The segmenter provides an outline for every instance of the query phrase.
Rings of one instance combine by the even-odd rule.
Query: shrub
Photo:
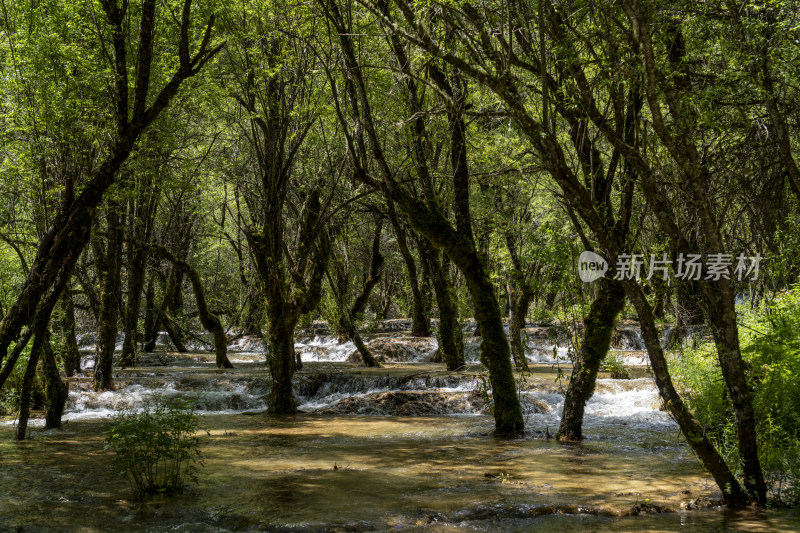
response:
[[[115,417],[107,436],[105,448],[115,451],[114,465],[119,474],[127,478],[131,484],[137,499],[156,494],[174,494],[184,491],[186,479],[197,481],[197,472],[202,463],[197,433],[198,423],[193,406],[185,400],[174,400],[170,402],[159,400],[153,405],[148,405],[141,412],[126,411]]]
[[[20,396],[24,379],[24,375],[28,365],[31,343],[29,343],[22,352],[11,373],[0,391],[0,417],[11,416],[16,416],[19,410]],[[37,372],[33,384],[31,392],[31,407],[34,409],[43,409],[46,400],[44,386],[41,373]]]
[[[601,370],[609,372],[612,379],[631,379],[632,377],[630,370],[625,365],[622,359],[616,354],[610,351],[609,352],[602,362]]]
[[[748,381],[753,392],[753,401],[756,417],[760,459],[773,500],[779,503],[794,503],[800,501],[800,336],[800,286],[781,295],[770,305],[765,305],[755,310],[739,309],[741,350],[746,364]],[[735,418],[713,345],[707,343],[694,350],[685,350],[680,357],[672,362],[676,377],[684,389],[687,403],[737,473],[741,475],[736,436]]]

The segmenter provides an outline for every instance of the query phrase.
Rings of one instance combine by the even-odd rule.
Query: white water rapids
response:
[[[265,373],[263,343],[258,339],[243,337],[229,345],[229,357],[236,367],[235,371],[219,372],[213,368],[213,355],[209,353],[176,354],[157,360],[161,366],[145,365],[137,369],[117,371],[117,391],[93,392],[87,379],[72,380],[64,421],[107,418],[123,410],[137,410],[158,398],[182,398],[191,400],[200,414],[231,414],[267,410],[268,377]],[[400,408],[399,413],[408,415],[473,416],[488,414],[484,384],[474,373],[413,379],[375,375],[353,375],[344,361],[353,360],[355,348],[352,342],[339,343],[338,338],[328,335],[298,337],[295,347],[304,363],[310,363],[311,369],[300,377],[295,390],[301,412],[380,416],[398,414],[397,403],[413,402],[414,410]],[[599,379],[595,393],[586,406],[585,427],[589,429],[623,425],[632,428],[656,428],[674,424],[668,414],[660,410],[658,394],[650,377],[630,380]],[[520,397],[528,428],[537,431],[556,430],[560,419],[569,370],[566,366],[559,384],[544,381],[520,385]],[[413,370],[415,363],[424,372],[432,372],[428,368],[437,348],[435,339],[416,339],[393,333],[389,336],[376,336],[369,343],[379,349],[390,349],[393,361],[407,364]],[[549,340],[528,339],[526,354],[532,367],[550,370],[568,362],[570,346]],[[466,344],[467,363],[477,363],[480,338],[469,337]],[[628,364],[646,363],[646,353],[617,352],[625,355],[619,359]],[[93,363],[92,345],[84,353],[83,368],[90,368]],[[31,420],[32,425],[41,425],[43,420]]]

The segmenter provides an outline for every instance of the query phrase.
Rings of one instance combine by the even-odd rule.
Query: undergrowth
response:
[[[739,310],[739,329],[742,354],[746,365],[748,382],[753,394],[753,404],[756,415],[759,455],[773,504],[797,504],[800,500],[800,336],[800,285],[793,290],[783,293],[771,303],[752,310],[743,306]],[[735,418],[730,398],[727,392],[713,343],[706,343],[693,350],[684,350],[672,362],[674,375],[683,387],[687,403],[736,473],[741,476],[741,462],[738,454]]]

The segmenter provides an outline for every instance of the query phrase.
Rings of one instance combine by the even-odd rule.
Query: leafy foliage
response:
[[[612,379],[631,379],[631,374],[629,369],[625,366],[623,361],[613,352],[609,352],[603,361],[601,369],[610,373]]]
[[[197,482],[197,472],[202,463],[199,441],[197,436],[198,422],[193,406],[184,400],[176,400],[168,402],[159,401],[139,412],[123,412],[115,418],[107,436],[105,448],[115,452],[114,464],[119,473],[130,481],[137,499],[157,494],[175,494],[184,491],[186,479]]]
[[[0,391],[0,417],[5,416],[16,416],[19,410],[20,398],[20,391],[22,391],[24,375],[30,356],[30,346],[27,346],[22,352],[18,361],[8,379]],[[43,407],[45,402],[45,396],[43,380],[41,376],[37,375],[34,380],[31,392],[31,404],[34,409]]]
[[[744,323],[740,326],[743,355],[748,366],[748,377],[754,396],[753,400],[757,418],[760,458],[774,501],[781,503],[794,503],[800,500],[800,391],[800,339],[797,334],[800,329],[800,285],[780,296],[771,304],[752,311],[739,310]],[[686,389],[687,400],[695,415],[705,426],[707,431],[717,442],[730,464],[739,467],[734,413],[722,376],[714,347],[705,343],[699,349],[684,352],[674,363],[676,376]]]

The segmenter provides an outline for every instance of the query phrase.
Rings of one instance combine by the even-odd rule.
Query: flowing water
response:
[[[732,513],[716,508],[720,496],[713,482],[694,459],[671,418],[663,410],[646,368],[636,368],[632,380],[612,380],[603,375],[586,410],[584,443],[563,446],[548,438],[557,429],[563,398],[559,370],[569,374],[561,359],[570,348],[552,339],[528,338],[528,356],[535,369],[518,384],[528,430],[523,438],[502,441],[491,436],[493,421],[488,411],[484,371],[475,363],[456,373],[445,373],[442,364],[432,363],[436,342],[409,338],[400,330],[373,337],[370,344],[387,360],[405,359],[380,369],[363,369],[348,361],[354,348],[321,333],[298,337],[297,347],[305,364],[295,383],[301,414],[280,417],[265,414],[268,377],[261,342],[242,338],[231,346],[235,370],[216,370],[211,353],[158,354],[144,358],[138,368],[118,371],[116,392],[92,393],[89,377],[71,378],[65,428],[44,432],[41,421],[33,420],[30,441],[12,443],[13,422],[0,425],[0,531],[179,531],[192,532],[257,531],[530,531],[786,531],[799,528],[800,520],[793,511]],[[141,407],[158,396],[190,398],[202,416],[201,444],[205,462],[199,481],[184,495],[135,504],[128,483],[112,473],[110,452],[103,450],[103,440],[114,412]],[[623,357],[641,359],[641,355],[624,346]]]

